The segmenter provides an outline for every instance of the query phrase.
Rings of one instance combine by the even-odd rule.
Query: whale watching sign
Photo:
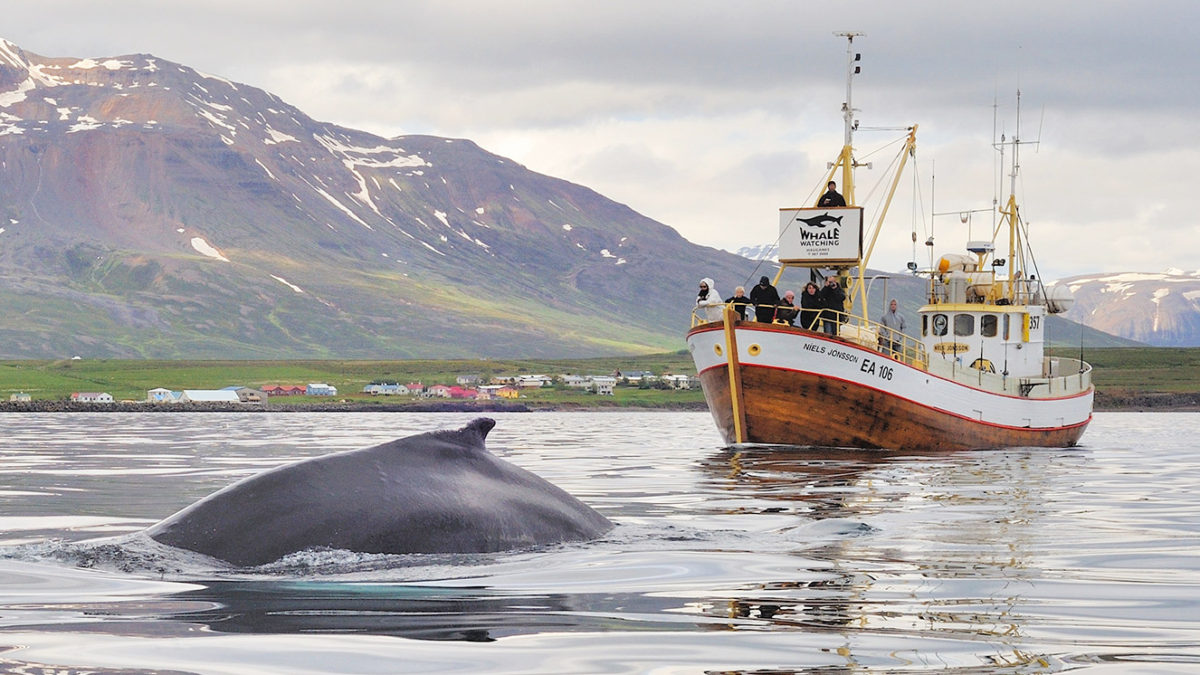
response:
[[[827,266],[834,264],[856,264],[861,259],[863,234],[863,209],[859,207],[831,207],[827,208],[790,208],[780,209],[779,261],[802,265]]]

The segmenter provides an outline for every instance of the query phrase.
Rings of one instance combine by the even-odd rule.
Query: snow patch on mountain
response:
[[[190,241],[192,247],[198,252],[203,255],[220,261],[229,262],[229,259],[224,256],[221,252],[210,244],[202,237],[193,237]]]

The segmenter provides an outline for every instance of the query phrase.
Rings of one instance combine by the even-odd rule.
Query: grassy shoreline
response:
[[[158,387],[174,389],[213,389],[233,385],[260,388],[269,384],[302,384],[320,381],[338,387],[336,400],[318,397],[280,397],[269,400],[268,411],[368,411],[430,410],[430,400],[362,394],[362,387],[377,381],[453,384],[458,375],[477,375],[484,379],[504,375],[610,374],[614,371],[693,374],[695,365],[684,350],[672,353],[641,356],[576,359],[434,360],[149,361],[145,360],[82,360],[0,361],[0,411],[40,409],[67,409],[71,393],[81,391],[109,392],[117,401],[144,401],[148,390]],[[1200,410],[1200,348],[1114,348],[1087,350],[1083,357],[1093,365],[1097,410]],[[559,387],[523,391],[515,404],[529,410],[634,409],[663,410],[706,410],[700,390],[668,390],[634,386],[618,386],[611,398]],[[12,393],[27,392],[36,405],[23,408],[7,402]],[[454,402],[454,409],[487,411],[491,402]],[[1078,357],[1078,352],[1054,350],[1055,355]],[[434,401],[432,405],[446,408],[446,402]]]

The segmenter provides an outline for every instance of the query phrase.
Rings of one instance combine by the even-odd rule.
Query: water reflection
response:
[[[713,600],[705,610],[709,615],[757,619],[756,629],[831,631],[847,636],[861,633],[956,636],[966,639],[985,638],[1008,653],[1003,665],[1046,663],[1048,658],[1020,650],[1027,595],[1041,577],[1035,554],[1047,534],[1041,525],[1053,499],[1044,488],[1045,477],[1056,473],[1059,455],[1053,451],[1016,449],[929,455],[756,446],[724,449],[700,462],[708,489],[729,497],[710,506],[715,511],[777,519],[779,531],[795,533],[798,566],[794,578],[768,579],[740,590],[735,597]]]
[[[449,587],[370,583],[309,582],[217,582],[176,595],[175,599],[194,607],[199,603],[210,608],[163,616],[172,621],[201,624],[215,631],[235,633],[360,633],[432,640],[491,641],[507,636],[536,633],[623,630],[637,630],[646,623],[621,615],[660,614],[672,601],[635,594],[527,594],[497,591],[483,587]],[[653,630],[696,630],[696,622],[654,620]]]

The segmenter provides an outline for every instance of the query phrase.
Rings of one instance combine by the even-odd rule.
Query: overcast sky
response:
[[[1082,273],[1200,268],[1200,42],[1192,35],[1200,20],[1197,0],[1135,2],[1023,0],[1000,2],[865,1],[539,0],[472,1],[162,0],[5,0],[0,37],[45,56],[104,57],[144,52],[275,93],[314,118],[383,135],[426,134],[470,139],[533,170],[582,184],[676,229],[692,242],[729,249],[775,241],[780,207],[805,205],[840,147],[847,43],[834,32],[862,32],[853,45],[863,56],[853,95],[862,128],[920,124],[916,172],[907,176],[871,266],[899,270],[913,257],[912,232],[936,238],[938,252],[959,250],[968,238],[987,238],[991,218],[927,215],[989,207],[994,193],[993,119],[1010,138],[1015,130],[1015,91],[1022,90],[1021,139],[1041,142],[1023,148],[1019,195],[1043,277],[1051,279]],[[876,168],[858,173],[859,201],[874,188],[900,131],[860,132],[855,143]],[[922,244],[916,260],[929,262]]]

